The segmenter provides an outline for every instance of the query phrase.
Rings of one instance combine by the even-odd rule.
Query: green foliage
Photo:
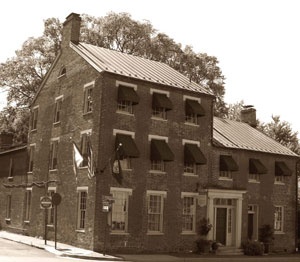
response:
[[[183,51],[181,45],[165,34],[159,33],[153,27],[149,21],[145,21],[141,22],[133,20],[128,13],[121,13],[117,14],[112,12],[105,16],[97,18],[89,15],[82,15],[81,40],[87,43],[147,58],[166,63],[175,69],[187,76],[192,81],[194,81],[213,91],[216,97],[215,110],[215,115],[222,116],[226,115],[226,106],[223,100],[225,92],[224,85],[224,77],[219,67],[217,58],[206,54],[199,53],[195,53],[189,45]],[[13,121],[19,120],[27,126],[22,130],[26,132],[28,128],[28,122],[24,121],[29,118],[24,113],[31,103],[46,74],[55,58],[59,53],[62,31],[62,24],[57,18],[50,18],[44,21],[44,32],[42,36],[37,38],[32,37],[25,41],[21,49],[16,52],[16,56],[10,59],[0,65],[0,88],[8,89],[8,103],[9,109],[5,109],[6,112],[1,114],[0,127],[6,121],[7,128],[11,130],[15,128],[9,126],[7,112],[13,108],[17,111],[21,108],[22,113],[14,113],[15,117]],[[28,137],[25,133],[19,136]],[[23,120],[19,118],[25,116]]]
[[[249,241],[249,240],[247,241],[242,243],[242,247],[245,255],[254,256],[259,256],[263,255],[264,249],[262,243],[255,241]]]

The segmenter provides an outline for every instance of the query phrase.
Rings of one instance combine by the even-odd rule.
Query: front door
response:
[[[216,211],[216,241],[223,244],[224,245],[226,245],[226,237],[227,227],[226,229],[227,221],[227,208],[217,208]]]

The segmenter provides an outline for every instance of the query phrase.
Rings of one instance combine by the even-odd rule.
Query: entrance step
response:
[[[217,250],[216,254],[219,255],[244,255],[243,251],[244,250],[236,247],[226,246],[219,246],[219,248]]]

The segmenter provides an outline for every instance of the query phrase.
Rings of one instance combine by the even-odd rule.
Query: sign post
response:
[[[44,196],[40,197],[40,208],[45,210],[45,219],[44,224],[45,222],[44,229],[44,233],[45,245],[47,245],[47,216],[48,212],[47,214],[48,209],[52,208],[52,199],[51,197],[46,195],[47,196]]]
[[[59,193],[54,193],[52,196],[52,204],[54,205],[55,219],[55,249],[57,249],[57,207],[61,202],[62,197],[61,196]]]

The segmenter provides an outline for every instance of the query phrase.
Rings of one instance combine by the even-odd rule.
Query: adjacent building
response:
[[[54,209],[40,209],[40,200],[42,196],[59,193],[63,199],[57,208],[59,241],[94,250],[159,251],[179,251],[192,249],[197,236],[197,223],[203,218],[208,218],[213,227],[207,237],[225,245],[239,247],[245,239],[257,239],[259,227],[263,224],[273,224],[279,237],[284,237],[287,241],[275,241],[276,247],[292,251],[295,247],[296,182],[296,167],[297,155],[247,124],[213,117],[214,96],[211,91],[193,82],[165,64],[79,42],[81,17],[72,12],[64,22],[61,50],[44,80],[31,107],[32,113],[28,146],[17,150],[26,152],[23,163],[26,167],[20,176],[21,180],[7,181],[9,172],[5,169],[1,177],[4,187],[1,191],[6,202],[1,203],[1,210],[8,210],[22,201],[23,210],[14,216],[1,213],[2,227],[10,230],[15,227],[33,236],[44,236],[46,220],[47,238],[54,238]],[[8,162],[10,150],[0,153],[0,161]],[[79,167],[76,166],[77,150],[81,152],[82,160]]]

